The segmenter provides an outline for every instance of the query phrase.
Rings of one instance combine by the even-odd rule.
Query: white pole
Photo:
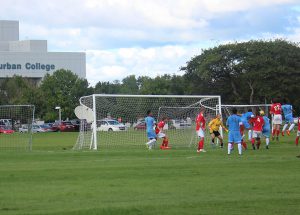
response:
[[[93,112],[94,116],[93,119],[94,117],[93,128],[93,139],[94,145],[93,149],[96,150],[97,150],[97,120],[96,115],[97,117],[96,112],[96,97],[94,93],[93,96]]]

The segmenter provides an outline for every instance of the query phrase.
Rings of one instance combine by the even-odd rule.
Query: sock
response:
[[[238,152],[240,156],[242,153],[242,147],[241,143],[238,143]]]
[[[155,144],[156,140],[157,139],[153,139],[148,142],[150,142],[149,145],[151,147]]]
[[[167,138],[163,140],[163,146],[168,147],[168,139]]]
[[[212,139],[212,143],[214,144],[214,139]]]
[[[202,140],[204,139],[200,140],[199,145],[200,148],[198,149],[203,149],[204,147],[204,140]]]
[[[230,143],[228,143],[228,154],[232,153],[231,152],[232,144]]]
[[[251,144],[254,145],[255,143],[255,139],[253,137],[251,140]]]
[[[257,147],[257,149],[259,149],[261,142],[262,141],[258,140],[256,145]]]
[[[276,136],[278,137],[280,132],[279,128],[277,131],[276,129]]]
[[[268,147],[269,144],[269,140],[270,142],[269,138],[266,138],[266,144]]]
[[[242,140],[242,146],[245,148],[243,149],[247,149],[247,145],[245,141]]]
[[[289,128],[288,130],[290,131],[294,128],[295,124],[293,123],[292,123]]]
[[[252,138],[252,130],[249,130],[248,133],[248,140],[251,140]]]
[[[299,136],[297,136],[296,139],[295,144],[296,142],[296,146],[298,146],[299,140]]]
[[[272,135],[274,138],[276,131],[276,129],[273,129],[272,131]]]
[[[285,131],[288,125],[289,124],[284,124],[282,131],[283,133]]]

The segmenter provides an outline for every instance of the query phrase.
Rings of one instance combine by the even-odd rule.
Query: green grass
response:
[[[241,157],[237,155],[237,148],[230,157],[226,155],[226,150],[212,149],[206,146],[208,152],[204,154],[197,154],[195,150],[183,149],[176,149],[161,151],[157,149],[149,151],[141,147],[126,149],[111,148],[107,147],[99,151],[90,151],[78,152],[70,150],[75,143],[78,133],[49,133],[34,135],[32,152],[26,152],[0,151],[0,214],[52,214],[62,215],[125,214],[221,214],[259,214],[266,215],[299,214],[300,208],[300,159],[296,157],[300,152],[294,145],[295,133],[290,137],[282,137],[280,143],[271,143],[270,150],[262,149],[258,151],[247,150]],[[115,138],[112,134],[109,138]]]

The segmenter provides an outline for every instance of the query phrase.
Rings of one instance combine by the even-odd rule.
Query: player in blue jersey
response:
[[[147,117],[145,118],[146,128],[147,136],[149,141],[146,144],[148,148],[149,149],[151,150],[154,145],[156,141],[157,136],[156,135],[155,130],[154,132],[155,121],[152,115],[152,114],[151,110],[148,110],[147,113]]]
[[[270,138],[271,130],[270,119],[266,116],[264,111],[262,110],[261,109],[260,114],[262,117],[263,115],[264,123],[262,133],[266,140],[266,149],[269,149]]]
[[[290,135],[290,131],[294,128],[295,124],[294,123],[293,113],[293,109],[292,105],[288,104],[287,100],[285,99],[284,98],[283,105],[281,106],[285,121],[285,123],[282,130],[282,136],[284,136],[285,130],[287,133],[287,135]],[[287,132],[286,130],[288,126],[289,124],[290,124],[289,130],[288,128]]]
[[[249,120],[250,120],[253,115],[254,117],[254,115],[251,109],[248,109],[248,112],[247,112],[243,114],[242,113],[241,119],[243,124],[242,129],[241,128],[243,134],[244,134],[244,130],[243,128],[247,129],[248,131],[248,139],[250,142],[252,138],[252,134],[251,125],[249,124]]]
[[[240,156],[242,153],[242,147],[241,142],[242,138],[240,130],[240,126],[242,125],[242,121],[240,116],[237,115],[237,109],[233,107],[232,112],[233,113],[232,115],[228,117],[226,124],[228,128],[229,131],[228,136],[228,155],[230,155],[232,148],[232,144],[236,143],[237,145],[238,143],[238,152]]]

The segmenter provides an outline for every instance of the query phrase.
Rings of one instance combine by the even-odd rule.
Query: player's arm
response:
[[[220,124],[223,129],[227,132],[228,132],[228,128],[227,130],[226,125],[225,127],[222,121],[221,120],[221,124]]]

